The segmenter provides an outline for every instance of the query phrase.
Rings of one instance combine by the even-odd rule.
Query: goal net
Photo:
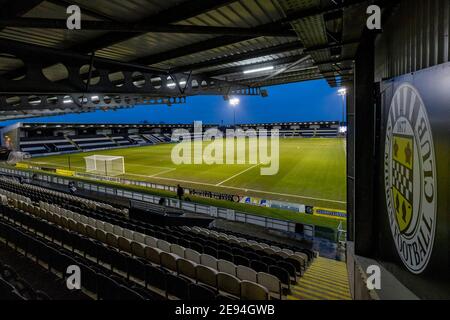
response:
[[[29,160],[31,157],[30,153],[17,151],[13,151],[9,153],[7,161],[7,164],[14,165],[25,160]]]
[[[115,176],[120,175],[125,173],[124,162],[124,156],[114,156],[94,155],[90,156],[84,157],[86,166],[86,172],[90,172],[103,175],[110,176]]]

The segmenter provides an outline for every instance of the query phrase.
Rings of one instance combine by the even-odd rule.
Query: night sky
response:
[[[327,121],[340,120],[342,116],[342,102],[341,97],[337,95],[337,88],[330,88],[325,80],[317,80],[305,82],[268,87],[269,97],[263,98],[258,96],[252,97],[239,97],[240,103],[236,108],[236,123],[255,123],[301,121]],[[100,111],[82,114],[72,114],[61,116],[24,119],[23,122],[68,122],[91,123],[137,123],[144,121],[151,123],[188,123],[198,120],[208,123],[219,124],[233,124],[233,111],[228,102],[223,100],[222,96],[197,96],[187,98],[186,104],[168,106],[166,105],[138,106],[134,108],[107,112]],[[0,122],[2,126],[14,123],[20,120]]]

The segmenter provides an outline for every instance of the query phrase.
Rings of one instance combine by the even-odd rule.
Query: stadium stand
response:
[[[62,270],[76,260],[80,261],[89,278],[85,285],[88,293],[97,299],[143,299],[147,298],[196,299],[205,296],[213,298],[251,299],[286,298],[290,288],[310,265],[314,256],[309,250],[289,247],[282,248],[275,245],[225,234],[214,230],[197,227],[163,227],[128,218],[126,209],[117,209],[107,204],[74,196],[33,185],[20,183],[8,177],[1,177],[0,181],[1,209],[1,226],[6,244],[10,243],[35,257],[36,261],[42,260],[49,264],[48,268],[63,277]],[[36,251],[44,248],[42,256]]]
[[[36,130],[41,130],[42,124],[22,124],[15,128],[15,135],[20,137],[19,145],[20,151],[27,152],[34,156],[47,155],[54,153],[67,153],[71,152],[124,147],[132,145],[143,145],[167,143],[172,142],[172,131],[181,128],[191,131],[193,140],[200,139],[204,136],[194,132],[193,124],[163,125],[135,125],[131,124],[125,125],[110,125],[106,134],[104,125],[96,124],[87,125],[91,130],[85,131],[86,125],[56,123],[51,125],[45,125],[44,135],[36,135]],[[270,135],[270,129],[278,129],[281,138],[306,138],[337,137],[339,133],[339,122],[282,123],[252,124],[242,124],[237,127],[246,130],[266,129]],[[61,130],[67,127],[75,134],[61,136]],[[205,125],[202,129],[217,128],[224,131],[229,127],[220,128],[216,125]],[[4,134],[9,133],[8,128],[2,130]]]

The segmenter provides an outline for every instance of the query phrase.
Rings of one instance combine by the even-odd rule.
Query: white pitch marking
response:
[[[313,200],[329,202],[335,203],[346,204],[346,202],[342,201],[327,199],[318,198],[298,195],[282,193],[273,192],[265,191],[254,189],[242,188],[227,186],[217,186],[214,184],[207,183],[201,182],[197,182],[186,180],[177,179],[171,178],[157,177],[153,177],[153,179],[172,181],[186,183],[209,186],[218,187],[226,189],[231,189],[243,191],[247,192],[248,191],[259,193],[269,194],[296,198]]]
[[[232,176],[222,181],[215,185],[215,186],[219,186],[228,181],[231,180],[236,177],[254,168],[258,166],[260,164],[256,164],[252,166],[243,170]]]

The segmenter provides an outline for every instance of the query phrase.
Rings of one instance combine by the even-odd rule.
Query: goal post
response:
[[[84,157],[86,166],[86,172],[100,174],[108,176],[115,176],[120,175],[125,173],[124,160],[124,156],[115,156],[95,155]]]

